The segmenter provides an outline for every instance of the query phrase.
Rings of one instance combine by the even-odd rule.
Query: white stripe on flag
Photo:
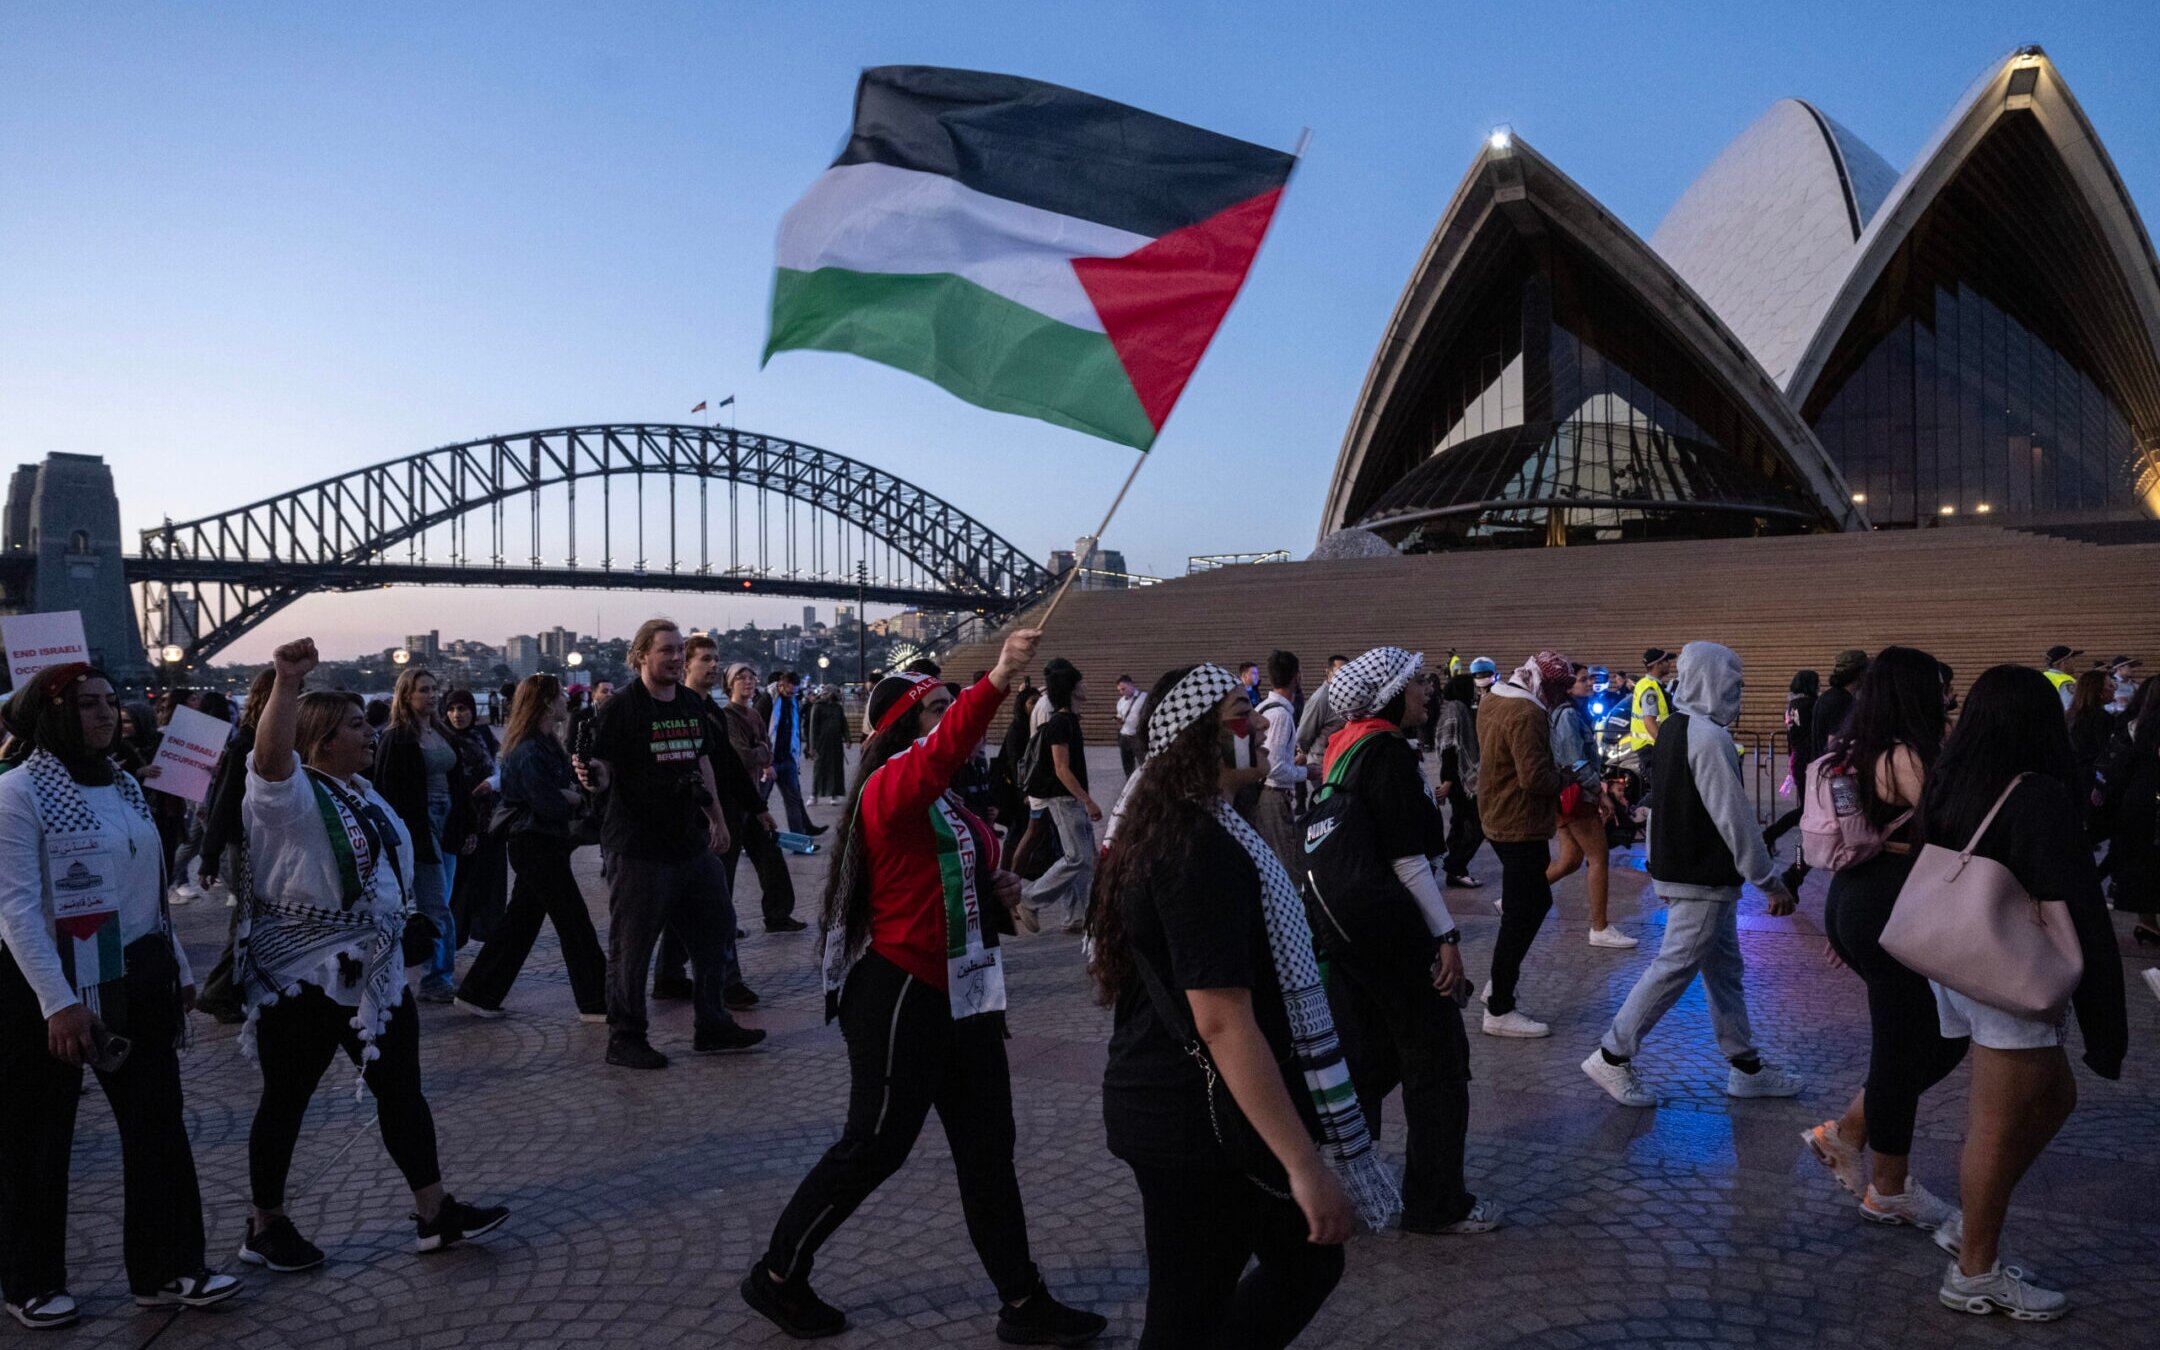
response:
[[[1060,322],[1098,333],[1104,328],[1070,263],[1075,257],[1120,257],[1152,242],[1145,236],[980,193],[947,176],[868,162],[829,169],[785,215],[780,231],[777,266],[805,272],[827,267],[882,274],[955,274]]]

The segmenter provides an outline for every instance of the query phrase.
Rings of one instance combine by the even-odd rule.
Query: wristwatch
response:
[[[1439,946],[1459,945],[1461,938],[1461,930],[1459,925],[1435,937],[1434,942]]]

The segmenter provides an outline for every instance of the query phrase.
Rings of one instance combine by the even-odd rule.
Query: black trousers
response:
[[[1545,878],[1551,859],[1548,841],[1490,842],[1502,865],[1502,919],[1491,964],[1491,996],[1485,1001],[1488,1011],[1503,1016],[1517,1006],[1515,996],[1522,963],[1553,903],[1550,883]]]
[[[1466,875],[1471,860],[1484,839],[1475,797],[1461,792],[1458,783],[1445,800],[1449,803],[1450,813],[1444,871],[1450,877]]]
[[[766,829],[761,821],[754,818],[734,824],[732,847],[721,858],[723,877],[732,898],[738,862],[748,854],[759,881],[761,913],[767,929],[793,917],[796,901],[792,878],[774,832]],[[674,929],[664,931],[658,947],[655,968],[655,979],[681,979],[685,974],[689,951]]]
[[[1014,1166],[1015,1129],[1002,1019],[986,1015],[955,1021],[945,992],[925,985],[874,952],[857,963],[842,991],[839,1018],[850,1062],[850,1099],[843,1134],[806,1176],[777,1222],[765,1258],[768,1269],[783,1279],[807,1278],[820,1245],[906,1160],[933,1106],[937,1111],[952,1152],[968,1234],[1001,1299],[1012,1303],[1028,1295],[1038,1283]]]
[[[1138,1343],[1140,1350],[1275,1350],[1290,1345],[1315,1316],[1342,1277],[1345,1261],[1342,1245],[1318,1246],[1306,1241],[1307,1225],[1296,1204],[1268,1196],[1242,1175],[1232,1171],[1131,1164],[1141,1196],[1149,1277],[1145,1324]]]
[[[353,1063],[360,1064],[364,1045],[351,1023],[356,1013],[311,985],[259,1011],[256,1029],[263,1090],[249,1135],[249,1166],[252,1204],[261,1209],[282,1209],[292,1157],[310,1100],[324,1073],[341,1049]],[[434,1124],[421,1084],[418,1015],[409,990],[375,1042],[379,1057],[366,1063],[363,1078],[377,1103],[378,1124],[386,1149],[414,1192],[441,1181]]]
[[[1121,765],[1124,774],[1127,778],[1131,777],[1141,757],[1142,742],[1139,736],[1120,733],[1117,739]]]
[[[1869,1146],[1874,1152],[1894,1156],[1910,1155],[1919,1098],[1947,1076],[1965,1058],[1969,1040],[1941,1036],[1933,992],[1926,979],[1910,970],[1881,948],[1880,937],[1899,893],[1914,864],[1912,856],[1885,852],[1856,866],[1832,874],[1825,912],[1826,936],[1842,961],[1865,981],[1871,1022],[1870,1064],[1863,1095]]]
[[[125,1020],[132,1049],[116,1072],[96,1075],[114,1114],[123,1153],[123,1258],[132,1292],[143,1295],[206,1266],[201,1199],[184,1114],[176,1042],[181,1020],[175,967],[166,938],[157,934],[128,947]],[[11,953],[0,952],[0,1294],[14,1304],[67,1286],[66,1255],[71,1156],[83,1071],[50,1055],[46,1019]]]
[[[1430,974],[1410,962],[1394,961],[1379,967],[1332,957],[1326,991],[1352,1082],[1376,1144],[1382,1133],[1384,1098],[1399,1085],[1403,1091],[1407,1151],[1402,1187],[1405,1223],[1439,1227],[1467,1217],[1476,1201],[1465,1185],[1465,1148],[1469,1111],[1469,1048],[1460,1007],[1432,987]],[[1430,941],[1417,942],[1415,934],[1393,950],[1431,951]]]
[[[654,951],[664,931],[673,929],[684,941],[693,973],[695,1027],[705,1033],[735,1025],[721,997],[727,985],[740,979],[735,940],[736,917],[718,857],[706,850],[683,862],[667,862],[615,855],[608,862],[610,929],[607,959],[607,1007],[611,1037],[643,1041],[648,1031],[646,988]]]
[[[530,953],[544,919],[554,923],[576,1005],[581,1012],[598,1013],[606,1011],[606,958],[569,861],[574,847],[568,839],[532,832],[511,835],[506,853],[515,877],[510,899],[460,985],[459,996],[484,1008],[499,1008]]]

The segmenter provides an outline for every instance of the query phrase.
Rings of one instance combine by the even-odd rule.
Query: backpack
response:
[[[1857,777],[1849,768],[1825,755],[1810,762],[1806,768],[1800,828],[1803,861],[1810,867],[1834,871],[1849,869],[1882,853],[1886,838],[1911,819],[1913,812],[1909,808],[1879,832],[1865,814]]]
[[[1385,856],[1371,810],[1345,783],[1346,774],[1363,750],[1385,732],[1374,732],[1353,743],[1338,758],[1300,823],[1302,847],[1298,879],[1317,953],[1329,959],[1369,964],[1408,958],[1412,965],[1429,964],[1432,944],[1417,905]]]
[[[1061,714],[1053,713],[1051,720],[1033,730],[1022,756],[1018,772],[1018,780],[1025,795],[1039,799],[1062,794],[1062,786],[1056,777],[1054,757],[1047,753],[1046,736],[1052,721]]]

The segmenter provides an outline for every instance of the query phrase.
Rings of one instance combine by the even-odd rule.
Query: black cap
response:
[[[2053,665],[2074,656],[2082,654],[2081,652],[2066,645],[2057,644],[2048,649],[2047,656],[2048,664]]]
[[[1663,648],[1654,646],[1643,651],[1643,662],[1646,667],[1654,665],[1674,654]]]
[[[2111,669],[2125,666],[2132,667],[2142,666],[2142,660],[2125,655],[2117,655],[2107,663],[2107,667]]]

